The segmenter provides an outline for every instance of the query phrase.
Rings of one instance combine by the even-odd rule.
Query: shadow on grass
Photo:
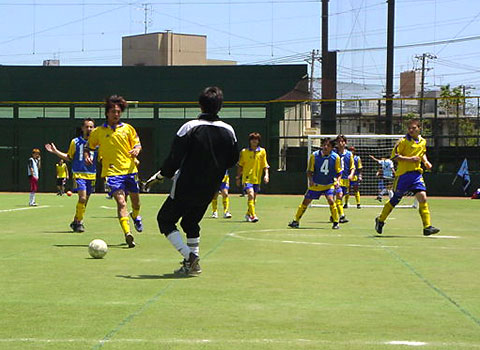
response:
[[[172,279],[180,279],[193,278],[196,276],[190,276],[172,273],[167,273],[169,274],[157,275],[116,275],[116,277],[127,279],[142,280],[153,280]]]
[[[41,231],[44,233],[74,233],[73,231],[69,230],[70,231],[64,230],[60,230],[56,231]]]
[[[427,236],[419,235],[387,235],[379,234],[375,234],[373,235],[365,237],[368,238],[401,238],[418,239],[422,239],[426,237]]]
[[[66,247],[82,247],[84,248],[90,246],[87,244],[55,244],[52,246],[57,247],[63,248]],[[126,249],[128,248],[126,243],[121,243],[119,244],[108,244],[108,248],[121,248]]]

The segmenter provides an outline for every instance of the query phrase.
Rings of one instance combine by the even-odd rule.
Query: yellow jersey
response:
[[[242,167],[242,183],[260,184],[262,178],[263,170],[270,167],[267,161],[267,155],[265,149],[258,146],[254,151],[248,148],[244,148],[240,153],[238,165]]]
[[[116,128],[112,129],[106,122],[103,125],[95,128],[90,135],[87,144],[88,148],[93,149],[98,148],[98,155],[102,162],[102,177],[123,175],[138,173],[135,160],[129,153],[135,146],[140,145],[140,141],[136,131],[131,125],[124,123],[118,124]]]
[[[63,164],[56,164],[56,177],[59,178],[67,178],[67,174],[68,170],[67,166],[64,162]]]
[[[399,140],[396,145],[392,151],[391,158],[395,159],[398,155],[410,157],[417,156],[421,158],[426,154],[426,140],[420,136],[419,136],[417,140],[413,139],[409,134]],[[421,159],[417,162],[410,162],[399,160],[397,160],[398,164],[396,172],[396,176],[399,176],[403,174],[408,172],[417,171],[423,174],[423,170],[421,166]]]

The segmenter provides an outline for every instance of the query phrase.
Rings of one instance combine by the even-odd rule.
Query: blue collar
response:
[[[256,146],[258,147],[254,150],[249,147],[248,149],[251,151],[259,152],[261,150],[260,146]]]
[[[111,127],[109,126],[107,122],[106,121],[103,125],[103,127],[109,128],[115,131],[116,129],[117,128]],[[123,126],[123,123],[121,122],[116,126],[118,127]]]
[[[412,137],[407,133],[406,136],[405,136],[408,141],[412,141],[412,140],[416,142],[417,143],[419,143],[420,139],[420,135],[418,139],[415,139]]]

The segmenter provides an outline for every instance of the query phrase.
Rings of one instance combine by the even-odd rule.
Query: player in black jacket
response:
[[[223,103],[223,92],[217,87],[208,87],[200,94],[199,101],[202,112],[197,119],[185,123],[178,131],[171,147],[170,153],[163,163],[161,170],[151,177],[146,184],[147,188],[156,181],[165,177],[174,179],[170,194],[163,204],[157,215],[157,219],[160,230],[184,258],[181,268],[174,272],[187,275],[197,275],[201,273],[199,262],[200,222],[223,178],[226,170],[237,163],[239,155],[236,136],[232,127],[228,124],[221,121],[218,115]],[[184,243],[175,223],[181,219],[180,224],[187,236],[187,244]]]

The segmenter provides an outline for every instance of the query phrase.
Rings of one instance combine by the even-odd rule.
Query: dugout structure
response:
[[[355,147],[355,154],[361,158],[362,166],[362,175],[363,179],[359,186],[360,193],[363,195],[376,196],[379,192],[379,179],[376,175],[380,167],[378,163],[368,156],[371,155],[378,159],[385,158],[390,158],[392,150],[398,140],[405,135],[344,135],[347,139],[347,147]],[[310,154],[321,148],[321,140],[328,137],[334,140],[338,135],[309,135],[307,143],[307,163],[309,158]],[[411,194],[407,194],[395,208],[415,208],[414,198]],[[383,204],[362,204],[363,207],[383,207]],[[328,205],[315,203],[311,207],[325,207]]]

